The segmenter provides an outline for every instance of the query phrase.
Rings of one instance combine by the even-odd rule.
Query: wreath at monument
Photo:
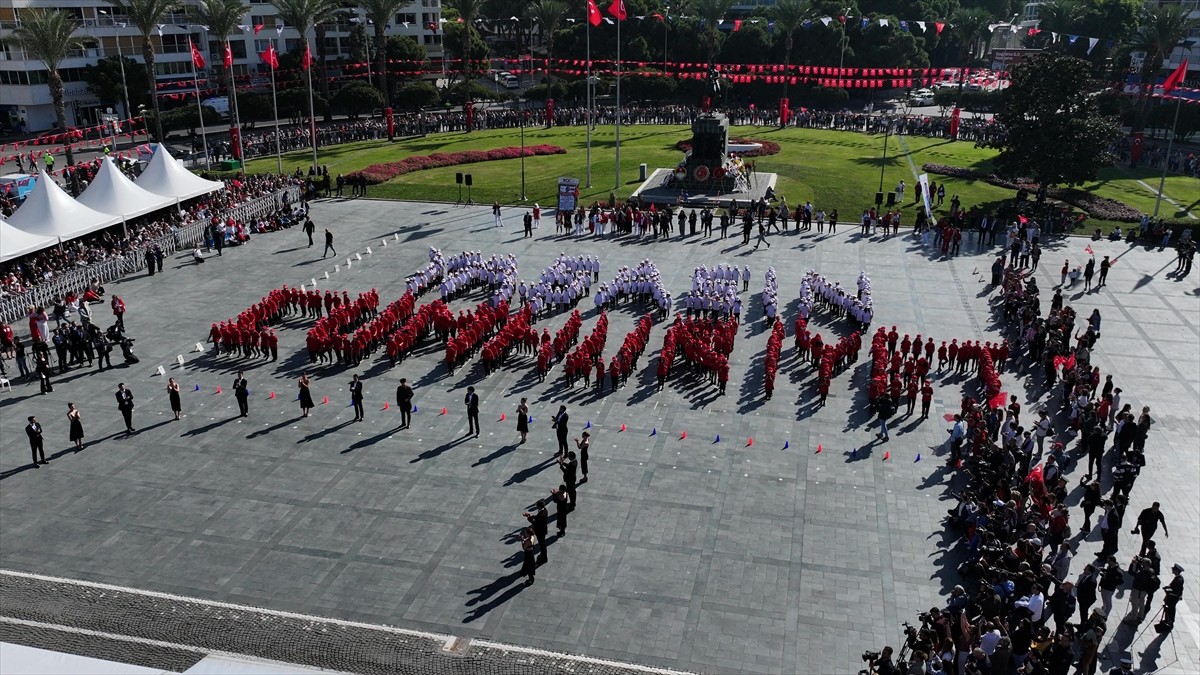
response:
[[[710,176],[710,172],[708,167],[704,165],[695,166],[693,173],[694,178],[699,182],[707,182]]]
[[[723,179],[726,175],[726,169],[723,167],[718,167],[713,171],[713,175],[714,179],[719,180]]]

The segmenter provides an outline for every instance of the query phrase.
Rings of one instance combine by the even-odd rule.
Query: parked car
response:
[[[934,105],[934,94],[933,90],[925,88],[914,91],[911,96],[911,104],[914,106],[929,106]]]

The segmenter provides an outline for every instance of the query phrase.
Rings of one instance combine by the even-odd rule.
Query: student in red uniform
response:
[[[921,389],[922,405],[921,419],[925,419],[929,417],[929,411],[934,390],[929,380],[926,379]]]

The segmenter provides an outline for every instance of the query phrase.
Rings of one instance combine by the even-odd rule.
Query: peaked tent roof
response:
[[[16,228],[0,219],[0,263],[22,256],[30,254],[55,245],[58,238],[31,233]]]
[[[91,183],[78,198],[78,202],[99,212],[132,218],[170,206],[176,202],[173,198],[149,192],[137,185],[120,171],[110,157],[104,157],[100,167]]]
[[[24,202],[8,220],[12,226],[30,233],[65,240],[76,238],[120,222],[120,216],[102,213],[85,206],[71,197],[48,176],[45,171],[40,170],[35,188],[29,194]]]
[[[177,160],[171,156],[164,145],[160,143],[155,146],[155,152],[144,170],[135,183],[139,187],[150,192],[173,199],[188,199],[226,188],[223,182],[204,179],[188,170]]]

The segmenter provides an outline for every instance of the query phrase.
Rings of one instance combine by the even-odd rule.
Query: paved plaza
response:
[[[198,267],[177,255],[159,277],[139,274],[108,287],[128,303],[126,324],[142,363],[106,371],[76,370],[56,380],[52,395],[22,382],[0,396],[0,568],[465,639],[443,657],[373,645],[371,656],[302,639],[280,646],[238,637],[256,626],[210,620],[211,605],[191,605],[161,622],[136,594],[104,614],[79,609],[114,593],[73,595],[0,573],[0,639],[18,639],[7,617],[218,649],[269,651],[258,656],[359,672],[385,672],[382,661],[408,672],[503,672],[487,659],[541,659],[493,649],[501,644],[683,671],[734,673],[853,673],[864,650],[900,644],[901,623],[946,600],[961,557],[941,522],[952,501],[944,459],[947,422],[975,377],[938,375],[930,420],[897,415],[890,444],[877,444],[865,410],[869,357],[834,378],[827,407],[816,408],[816,369],[795,360],[791,328],[800,278],[811,267],[851,288],[862,269],[872,277],[876,324],[940,340],[999,339],[987,285],[991,260],[968,236],[963,255],[949,260],[925,253],[912,237],[860,237],[853,223],[832,234],[790,232],[755,252],[731,239],[581,240],[556,237],[549,217],[531,240],[520,237],[520,209],[505,209],[506,228],[495,228],[488,208],[328,199],[312,205],[314,222],[335,232],[339,258],[323,260],[298,229],[261,236]],[[516,355],[489,378],[475,362],[449,377],[433,344],[393,369],[379,352],[355,371],[332,366],[309,369],[318,406],[310,418],[300,418],[294,378],[308,365],[303,338],[312,321],[289,318],[280,329],[280,360],[272,363],[194,352],[212,323],[233,317],[282,283],[356,292],[378,289],[382,306],[404,294],[404,278],[426,264],[431,244],[450,254],[466,249],[517,255],[522,278],[532,279],[560,253],[600,256],[604,282],[621,266],[653,259],[675,298],[689,289],[696,264],[749,264],[752,277],[733,354],[727,395],[682,373],[656,393],[654,366],[666,325],[657,321],[638,370],[617,393],[566,388],[560,366],[539,384],[533,356]],[[1098,307],[1105,321],[1094,359],[1136,408],[1148,404],[1156,421],[1146,445],[1148,464],[1132,493],[1129,517],[1160,500],[1172,536],[1158,539],[1165,567],[1181,563],[1189,580],[1176,631],[1165,641],[1110,624],[1104,673],[1123,648],[1162,672],[1197,672],[1200,574],[1200,453],[1200,301],[1197,277],[1173,279],[1174,253],[1093,241],[1097,254],[1118,256],[1106,288],[1067,293],[1082,320]],[[592,425],[591,470],[564,538],[550,537],[549,560],[528,588],[519,577],[521,512],[560,483],[550,419],[560,403],[569,406],[573,437]],[[769,265],[776,266],[787,333],[774,399],[764,402],[761,378],[768,336],[759,297]],[[1063,257],[1083,262],[1086,240],[1051,240],[1041,264],[1039,286],[1053,289]],[[37,414],[46,429],[48,467],[30,469],[24,418]],[[404,376],[417,390],[412,429],[400,431],[393,391]],[[606,357],[611,357],[640,313],[628,305],[611,312]],[[112,394],[122,381],[135,393],[137,433],[127,437]],[[465,387],[477,387],[486,429],[478,439],[466,438]],[[1028,410],[1045,394],[1009,368],[1002,380]],[[365,376],[366,422],[353,424],[348,392],[351,372]],[[529,397],[534,420],[528,444],[518,446],[513,413],[521,396]],[[239,418],[231,384],[237,368],[246,367],[251,393],[249,418]],[[65,416],[68,401],[82,409],[87,448],[74,453]],[[159,364],[183,386],[183,421],[173,421]],[[851,327],[817,311],[810,325],[828,339]],[[509,673],[587,668],[546,660],[539,669],[510,660]],[[1100,546],[1098,531],[1080,544],[1072,577]],[[1125,527],[1119,556],[1123,565],[1140,540]],[[580,304],[587,336],[598,315],[590,299]],[[553,334],[567,317],[559,314],[538,321]],[[452,303],[455,313],[484,299],[477,293]]]

